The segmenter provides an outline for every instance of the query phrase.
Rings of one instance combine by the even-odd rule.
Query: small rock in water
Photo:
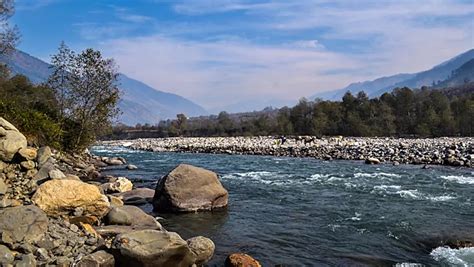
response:
[[[376,158],[372,157],[370,157],[366,159],[365,163],[368,164],[379,164],[380,162],[380,160]]]
[[[225,267],[261,267],[260,263],[249,255],[242,253],[235,253],[228,256],[225,261]]]
[[[129,165],[128,164],[126,168],[129,170],[137,170],[138,168],[136,165],[130,164]]]

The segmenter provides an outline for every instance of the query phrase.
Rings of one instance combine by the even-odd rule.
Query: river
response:
[[[175,215],[167,214],[154,214],[163,218],[159,221],[168,231],[176,231],[184,238],[201,235],[211,238],[216,243],[216,252],[209,266],[221,266],[226,256],[234,252],[246,252],[261,262],[263,266],[277,265],[304,266],[380,266],[407,263],[417,263],[429,266],[474,266],[474,248],[452,249],[437,246],[442,240],[453,238],[473,240],[474,234],[474,208],[472,204],[474,189],[474,170],[469,168],[433,167],[424,170],[418,165],[366,165],[359,161],[324,161],[307,158],[298,158],[178,153],[161,153],[138,151],[117,147],[96,146],[91,150],[94,154],[106,156],[121,156],[139,168],[134,171],[126,171],[123,166],[111,168],[103,173],[129,177],[135,185],[154,188],[154,182],[180,163],[187,163],[209,169],[218,173],[224,186],[229,192],[229,206],[227,211]],[[153,208],[149,205],[142,207],[150,213]]]

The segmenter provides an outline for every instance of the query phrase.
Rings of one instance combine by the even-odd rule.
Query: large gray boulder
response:
[[[24,242],[29,243],[35,242],[41,239],[44,235],[48,227],[48,219],[45,213],[37,207],[33,205],[23,206],[7,208],[0,210],[0,230],[2,242],[11,245]]]
[[[146,204],[152,202],[155,192],[156,191],[148,188],[137,188],[129,191],[124,192],[120,193],[114,195],[121,198],[124,203],[124,204],[131,205],[141,205]]]
[[[27,147],[27,141],[24,135],[17,130],[13,125],[4,119],[5,118],[0,117],[0,160],[8,162],[12,160],[15,155],[19,150]]]
[[[173,170],[159,181],[156,188],[153,203],[154,209],[158,211],[171,212],[189,212],[205,210],[213,210],[226,207],[228,202],[228,192],[221,184],[216,173],[205,169],[185,164],[180,164]]]
[[[119,235],[115,238],[114,247],[118,250],[120,254],[117,258],[120,266],[142,266],[144,267],[163,266],[188,267],[194,264],[197,258],[187,245],[187,244],[177,233],[171,232],[164,232],[153,230],[142,230]]]
[[[152,229],[161,229],[161,225],[154,217],[147,214],[139,208],[135,206],[129,206],[125,205],[120,207],[114,207],[110,210],[106,216],[106,220],[107,224],[112,225],[121,225],[146,226]]]

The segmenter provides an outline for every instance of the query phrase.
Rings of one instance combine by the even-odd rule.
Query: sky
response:
[[[114,58],[122,73],[146,83],[159,90],[175,93],[194,101],[210,111],[253,104],[262,106],[286,104],[316,93],[345,87],[350,83],[400,73],[408,73],[422,71],[474,47],[474,0],[252,0],[20,0],[16,0],[16,14],[11,20],[18,25],[22,35],[19,49],[48,62],[62,41],[77,51],[90,47],[101,50],[105,56]]]

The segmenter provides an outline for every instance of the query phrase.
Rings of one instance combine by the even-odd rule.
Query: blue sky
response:
[[[115,59],[123,73],[147,83],[160,90],[173,92],[189,98],[209,109],[219,109],[230,105],[235,106],[244,103],[257,103],[261,105],[287,103],[320,91],[342,88],[349,83],[402,72],[415,72],[429,68],[442,61],[474,47],[474,0],[448,0],[347,0],[343,1],[323,0],[253,0],[69,0],[17,0],[17,10],[13,20],[21,29],[22,39],[19,48],[47,61],[63,40],[74,49],[79,50],[89,47],[99,49],[107,56]]]

